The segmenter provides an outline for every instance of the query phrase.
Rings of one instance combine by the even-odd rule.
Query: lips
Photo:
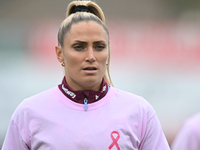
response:
[[[97,68],[95,67],[87,67],[82,70],[97,70]]]
[[[93,66],[88,66],[84,68],[83,67],[83,71],[88,75],[95,75],[97,72],[97,68]]]

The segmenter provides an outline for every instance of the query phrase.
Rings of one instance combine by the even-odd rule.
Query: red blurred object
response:
[[[200,63],[200,27],[194,24],[190,23],[182,23],[174,21],[134,21],[130,22],[120,21],[123,23],[116,23],[113,21],[107,26],[110,32],[111,50],[111,59],[116,60],[127,61],[132,64],[157,67],[168,67],[188,69],[192,67],[196,68]],[[57,34],[59,26],[59,23],[57,23],[53,20],[47,20],[43,21],[38,21],[32,26],[29,34],[28,35],[28,48],[30,51],[30,55],[38,59],[46,59],[49,61],[55,60],[56,58],[54,47],[57,45]]]

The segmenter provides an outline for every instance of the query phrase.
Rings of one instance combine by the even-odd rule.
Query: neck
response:
[[[105,81],[103,77],[101,84],[100,82],[100,85],[98,89],[100,89],[96,91],[94,90],[73,90],[68,84],[65,79],[65,77],[64,76],[62,83],[59,85],[58,86],[62,93],[68,98],[73,101],[78,103],[82,103],[82,104],[84,103],[84,99],[87,98],[88,102],[88,103],[92,103],[97,101],[104,97],[107,94],[108,90],[108,85]]]
[[[101,87],[102,81],[103,81],[102,79],[94,83],[95,82],[93,82],[78,84],[74,81],[71,80],[71,78],[70,80],[68,76],[65,76],[65,81],[69,86],[72,90],[77,91],[91,90],[95,91],[99,91]]]

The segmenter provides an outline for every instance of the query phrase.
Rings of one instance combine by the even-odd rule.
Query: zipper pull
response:
[[[84,107],[85,111],[87,111],[88,105],[87,106],[88,101],[86,97],[84,100]]]

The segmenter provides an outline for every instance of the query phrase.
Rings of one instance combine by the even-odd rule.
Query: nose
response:
[[[85,60],[86,61],[91,63],[95,61],[96,59],[94,55],[94,52],[92,47],[90,48],[88,48]]]

